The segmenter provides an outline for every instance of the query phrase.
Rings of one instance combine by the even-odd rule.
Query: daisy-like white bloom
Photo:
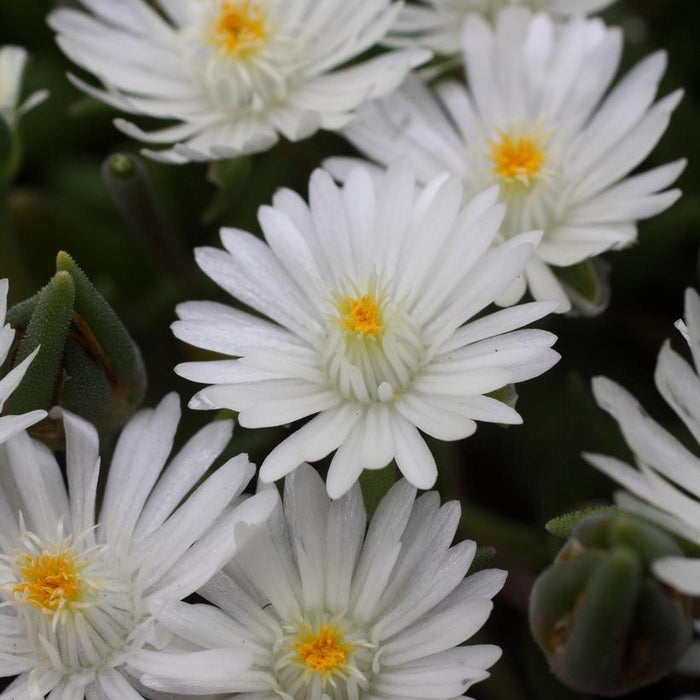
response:
[[[140,681],[159,690],[180,693],[234,693],[239,700],[405,700],[412,698],[460,698],[471,685],[489,676],[486,670],[500,658],[500,648],[490,645],[459,646],[485,624],[492,608],[491,598],[503,587],[505,571],[486,569],[465,578],[477,547],[469,540],[450,547],[460,518],[460,505],[453,501],[441,507],[438,493],[430,492],[416,500],[416,491],[404,479],[394,486],[381,502],[366,532],[366,516],[358,484],[340,500],[330,502],[320,476],[306,464],[286,479],[284,502],[248,546],[241,548],[230,564],[199,591],[219,608],[172,603],[153,610],[159,621],[174,634],[197,643],[211,653],[247,647],[254,655],[253,667],[244,673],[211,666],[211,682],[188,682],[189,664],[185,655],[181,655],[180,676],[145,674]],[[197,656],[192,656],[192,668],[199,670]]]
[[[7,45],[0,48],[0,118],[4,119],[10,128],[14,127],[19,117],[45,100],[48,95],[48,91],[38,91],[33,94],[23,103],[19,103],[22,84],[22,77],[27,57],[27,51],[22,47]]]
[[[132,137],[152,144],[175,144],[171,149],[148,154],[152,157],[174,163],[229,158],[270,148],[281,135],[293,141],[305,138],[320,129],[336,130],[348,123],[359,104],[392,92],[412,68],[429,59],[430,53],[419,48],[396,51],[346,66],[382,39],[395,20],[402,4],[384,0],[364,0],[358,3],[345,0],[159,0],[153,4],[141,0],[81,0],[89,13],[63,8],[50,14],[49,23],[58,33],[58,44],[75,63],[99,77],[106,89],[96,89],[73,77],[73,81],[87,92],[125,112],[179,121],[175,126],[147,133],[128,121],[118,120],[116,126]]]
[[[17,416],[12,415],[0,416],[0,444],[4,443],[14,435],[43,419],[47,413],[41,409]],[[5,318],[7,307],[8,281],[3,278],[0,282],[0,368],[6,362],[15,334],[9,324],[5,324]],[[0,415],[2,412],[4,404],[21,381],[29,365],[38,352],[38,348],[17,366],[0,379]]]
[[[488,17],[494,16],[501,8],[510,5],[522,5],[556,15],[563,16],[597,11],[611,4],[616,0],[419,0],[418,4],[408,4],[404,7],[388,37],[388,43],[423,46],[443,55],[460,54],[462,45],[461,34],[463,25],[469,15],[475,13]]]
[[[143,667],[142,649],[166,643],[148,611],[151,601],[181,600],[206,582],[235,551],[240,525],[264,520],[275,506],[275,498],[263,493],[242,502],[238,497],[255,471],[244,455],[230,460],[202,482],[183,503],[231,438],[231,422],[214,422],[192,438],[165,468],[179,419],[179,400],[171,394],[154,410],[141,411],[125,426],[116,447],[97,516],[97,489],[100,468],[97,433],[91,425],[68,412],[63,413],[67,444],[67,490],[58,464],[50,451],[21,432],[0,448],[0,632],[0,676],[20,675],[0,696],[4,700],[59,700],[126,700],[143,697],[130,685],[129,663],[133,657]],[[243,668],[250,660],[242,654],[220,654],[219,662]]]
[[[502,239],[532,229],[543,230],[543,238],[525,273],[499,302],[507,305],[519,299],[528,287],[535,299],[559,299],[559,312],[568,311],[572,303],[556,272],[604,252],[631,244],[637,237],[636,221],[655,215],[670,206],[681,195],[678,190],[663,190],[676,180],[686,162],[680,160],[628,178],[629,173],[644,160],[664,132],[682,95],[681,90],[653,103],[667,61],[664,52],[656,53],[641,61],[606,95],[619,63],[622,39],[619,29],[606,27],[600,20],[577,17],[560,26],[545,14],[534,15],[524,8],[510,7],[498,13],[495,29],[479,16],[471,15],[464,28],[464,54],[469,91],[452,80],[438,85],[435,93],[415,78],[393,95],[368,106],[344,133],[359,150],[384,166],[404,156],[411,160],[422,182],[445,170],[461,176],[468,197],[497,182],[508,211],[501,230]],[[347,171],[347,160],[331,159],[326,166],[341,179]]]
[[[293,191],[281,190],[258,214],[267,243],[241,230],[223,229],[220,235],[226,250],[196,249],[197,264],[220,286],[246,304],[269,317],[269,321],[215,302],[191,302],[180,305],[173,333],[182,341],[238,359],[180,364],[176,371],[187,379],[212,385],[198,392],[189,405],[199,409],[226,408],[238,411],[241,425],[252,428],[280,425],[319,414],[276,447],[262,465],[260,475],[265,482],[280,478],[305,461],[319,460],[337,448],[328,473],[328,494],[337,498],[347,491],[364,469],[378,469],[395,459],[404,476],[418,488],[431,488],[437,476],[436,464],[419,430],[443,440],[458,440],[475,432],[477,420],[519,424],[523,420],[510,406],[484,394],[539,375],[558,361],[551,332],[518,329],[552,311],[552,303],[528,304],[471,321],[510,285],[528,263],[539,234],[524,234],[489,252],[505,212],[495,187],[464,205],[460,179],[443,175],[418,190],[409,164],[401,161],[376,182],[366,168],[355,168],[341,190],[323,169],[311,175],[309,206]]]
[[[667,342],[659,354],[655,377],[657,389],[692,434],[694,452],[649,417],[635,399],[621,387],[605,378],[594,378],[593,387],[597,402],[616,419],[636,460],[636,468],[612,457],[588,454],[585,459],[620,483],[627,490],[616,494],[616,501],[623,508],[635,512],[693,543],[700,546],[700,458],[697,454],[700,440],[700,325],[700,298],[695,290],[687,290],[685,314],[688,338],[694,367],[673,350]],[[656,576],[676,589],[689,595],[700,596],[700,559],[668,557],[656,561],[652,566]]]

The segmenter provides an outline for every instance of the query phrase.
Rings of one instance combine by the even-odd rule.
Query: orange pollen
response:
[[[542,146],[540,140],[530,135],[517,135],[513,137],[507,134],[501,134],[501,141],[491,141],[491,155],[494,165],[494,171],[499,177],[509,180],[518,180],[525,181],[540,174],[546,159],[546,152]]]
[[[340,310],[344,328],[351,333],[375,336],[381,331],[382,327],[381,313],[378,305],[372,295],[364,295],[359,298],[345,297],[340,304]]]
[[[293,647],[307,667],[316,673],[323,674],[331,673],[346,664],[347,656],[351,649],[350,645],[342,644],[342,636],[331,627],[322,626],[317,633],[310,632]]]
[[[259,7],[251,7],[250,0],[243,2],[224,2],[221,7],[221,12],[214,25],[213,37],[214,43],[220,46],[231,56],[237,56],[251,51],[257,48],[266,35],[266,29],[264,17]]]
[[[63,552],[58,554],[45,553],[40,555],[32,556],[28,554],[22,557],[18,564],[18,571],[23,580],[16,583],[11,589],[12,593],[26,603],[47,612],[55,612],[61,610],[65,605],[74,601],[81,595],[81,580],[74,557],[70,552]]]

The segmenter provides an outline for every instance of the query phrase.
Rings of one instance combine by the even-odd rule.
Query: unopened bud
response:
[[[572,312],[585,316],[594,316],[603,312],[608,306],[610,296],[609,281],[608,283],[609,269],[605,261],[590,259],[568,267],[555,268],[557,278],[564,288],[572,303]]]
[[[657,580],[650,571],[654,559],[669,555],[682,556],[681,550],[672,538],[653,526],[627,514],[604,513],[585,518],[577,525],[552,566],[545,570],[536,581],[530,600],[530,622],[533,635],[546,656],[553,672],[567,685],[582,692],[605,696],[618,696],[657,680],[671,671],[689,645],[692,637],[692,622],[690,599]]]
[[[167,223],[159,206],[149,174],[143,162],[135,155],[118,153],[111,156],[104,161],[102,168],[102,175],[114,202],[123,218],[130,228],[151,250],[155,259],[166,261],[169,267],[181,274],[187,274],[184,262],[185,256],[171,228]]]
[[[0,47],[0,191],[8,186],[18,168],[21,157],[21,147],[16,128],[17,123],[22,115],[44,101],[49,94],[45,91],[36,92],[21,104],[20,98],[24,68],[28,57],[25,48],[9,45]]]

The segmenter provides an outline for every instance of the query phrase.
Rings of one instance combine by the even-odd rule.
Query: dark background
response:
[[[671,210],[640,225],[639,243],[626,250],[604,256],[611,265],[611,302],[606,312],[595,318],[552,318],[543,324],[559,336],[560,363],[540,379],[520,385],[518,406],[526,425],[507,429],[483,424],[472,439],[456,444],[433,445],[441,464],[441,494],[463,501],[462,535],[499,550],[494,563],[511,571],[508,583],[480,640],[499,644],[505,651],[491,678],[472,691],[481,700],[563,700],[588,697],[568,690],[550,675],[528,632],[525,612],[530,584],[561,545],[542,529],[547,519],[580,506],[610,502],[614,485],[582,461],[581,450],[629,455],[611,419],[594,405],[589,378],[602,374],[615,379],[635,394],[653,416],[685,440],[677,422],[653,387],[654,360],[664,339],[677,335],[672,323],[682,315],[684,288],[698,284],[699,166],[698,33],[700,29],[700,3],[695,0],[620,0],[603,17],[624,27],[627,37],[624,66],[661,47],[669,53],[669,64],[660,95],[682,86],[687,92],[661,142],[642,169],[687,156],[690,162],[679,183],[685,194]],[[350,151],[340,137],[325,133],[299,144],[282,143],[271,152],[238,162],[231,177],[238,182],[218,201],[216,187],[207,181],[207,165],[169,166],[147,163],[169,244],[134,230],[121,217],[99,172],[103,160],[116,151],[137,153],[138,145],[122,137],[112,126],[113,111],[80,95],[64,78],[70,64],[57,49],[44,18],[55,4],[46,0],[2,0],[0,7],[0,42],[24,45],[31,53],[24,93],[47,86],[52,98],[21,121],[25,158],[0,224],[0,277],[10,277],[11,303],[26,298],[50,279],[57,250],[69,251],[110,301],[143,351],[149,375],[148,406],[173,389],[186,401],[196,388],[173,375],[172,367],[181,361],[205,358],[205,353],[181,344],[169,332],[176,302],[192,299],[222,299],[225,295],[195,268],[190,250],[196,245],[217,244],[217,229],[224,223],[258,232],[254,211],[282,184],[305,193],[309,174],[326,156]],[[238,427],[229,453],[248,451],[258,463],[288,430],[247,431]],[[699,681],[675,675],[626,698],[664,700],[700,687]],[[213,416],[185,410],[180,435],[183,441]],[[673,342],[683,352],[683,342]]]

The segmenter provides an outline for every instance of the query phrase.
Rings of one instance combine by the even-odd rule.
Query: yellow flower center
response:
[[[349,332],[358,335],[376,336],[382,329],[382,321],[381,312],[378,304],[372,294],[366,294],[358,298],[346,297],[341,300],[339,310],[343,327]]]
[[[309,671],[321,674],[329,674],[347,664],[347,655],[351,650],[351,646],[343,643],[343,635],[331,626],[321,626],[317,633],[310,629],[301,634],[293,647]]]
[[[49,613],[61,610],[68,604],[77,600],[82,594],[81,579],[77,562],[71,550],[57,553],[45,552],[39,555],[22,555],[16,565],[21,579],[12,586],[11,592],[23,602]]]
[[[507,181],[519,181],[525,184],[529,184],[530,179],[542,174],[543,167],[546,161],[547,154],[542,140],[533,134],[519,134],[512,135],[500,132],[500,139],[495,139],[490,143],[491,149],[490,153],[496,175]]]
[[[212,39],[214,44],[220,47],[230,56],[237,57],[257,49],[267,33],[265,18],[260,8],[252,4],[250,0],[236,1],[222,3],[220,12],[213,25]]]

